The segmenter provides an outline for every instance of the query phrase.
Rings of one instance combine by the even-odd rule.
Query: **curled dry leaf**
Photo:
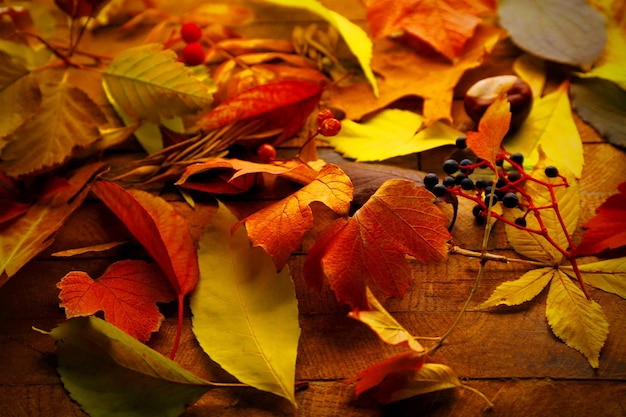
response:
[[[92,315],[99,311],[103,311],[105,319],[131,336],[142,342],[147,341],[152,333],[158,330],[163,319],[156,302],[169,302],[176,299],[176,295],[163,274],[156,265],[134,260],[118,261],[111,265],[100,278],[94,280],[86,272],[74,271],[64,276],[57,286],[60,290],[59,298],[68,318]]]

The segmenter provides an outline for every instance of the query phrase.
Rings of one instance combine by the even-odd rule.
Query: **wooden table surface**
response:
[[[267,393],[239,388],[213,389],[190,408],[183,416],[300,416],[305,417],[442,416],[553,416],[626,416],[626,300],[591,288],[591,296],[604,307],[610,328],[609,337],[601,353],[599,370],[593,370],[583,356],[560,341],[549,330],[545,317],[545,293],[520,307],[504,309],[494,313],[471,311],[472,307],[486,299],[500,282],[517,278],[529,267],[522,265],[489,263],[485,277],[465,317],[434,359],[453,368],[466,384],[481,391],[494,402],[491,410],[482,399],[468,390],[449,390],[418,397],[382,408],[369,399],[355,399],[352,386],[342,382],[373,363],[401,351],[384,344],[365,326],[347,317],[347,309],[337,304],[328,287],[320,295],[303,283],[303,264],[310,241],[305,240],[302,250],[290,257],[289,266],[296,284],[302,332],[295,380],[309,383],[295,395],[299,408],[295,412],[286,401]],[[55,345],[50,337],[34,331],[33,327],[49,330],[64,321],[64,312],[59,307],[57,283],[68,271],[81,270],[98,277],[113,260],[142,253],[134,246],[123,246],[103,253],[61,258],[50,256],[57,251],[120,240],[130,236],[123,226],[96,199],[88,199],[71,217],[50,248],[29,263],[0,290],[0,417],[71,417],[85,415],[65,392],[55,369]],[[480,261],[452,255],[446,263],[424,265],[417,262],[411,263],[414,279],[406,297],[388,302],[387,308],[410,332],[423,336],[441,336],[454,321],[474,284]],[[616,185],[626,179],[626,153],[605,142],[589,127],[578,121],[584,144],[585,166],[580,182],[582,211],[581,223],[593,216],[595,208],[616,191]],[[201,377],[214,380],[228,377],[202,352],[194,338],[187,318],[177,359],[183,366]],[[482,232],[465,209],[453,233],[455,241],[468,249],[479,250]],[[197,239],[215,209],[211,203],[200,203],[194,211],[181,201],[173,201],[176,207],[188,220]],[[444,148],[401,160],[403,164],[425,171],[438,170],[443,158],[454,149]],[[156,349],[168,353],[176,323],[175,311],[168,306],[162,330],[148,343]],[[514,257],[499,225],[489,244],[494,253]],[[243,215],[258,207],[258,201],[230,201],[235,212]]]

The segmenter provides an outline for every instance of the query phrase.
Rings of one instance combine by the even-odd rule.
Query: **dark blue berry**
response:
[[[552,178],[554,178],[558,176],[559,174],[558,168],[557,167],[550,165],[552,166],[547,166],[544,171],[546,176]]]
[[[473,162],[469,159],[463,159],[459,164],[459,169],[464,173],[469,175],[470,174],[473,172],[473,168],[469,168],[473,165]]]
[[[465,174],[461,173],[455,176],[455,183],[456,185],[460,185],[463,180],[468,177]]]
[[[495,194],[486,194],[484,198],[484,202],[486,206],[493,205],[495,205],[498,201],[498,196]]]
[[[520,218],[516,218],[514,222],[517,225],[522,227],[526,227],[527,223],[525,218],[521,217]]]
[[[461,136],[456,139],[456,146],[457,148],[462,150],[467,148],[466,137],[467,136]]]
[[[475,186],[474,183],[474,182],[471,178],[467,177],[463,179],[460,184],[462,189],[465,190],[473,190]]]
[[[520,178],[520,177],[519,173],[515,172],[508,174],[507,178],[509,182],[515,182],[519,180]]]
[[[519,203],[519,199],[517,195],[515,193],[509,192],[504,195],[502,199],[502,202],[505,208],[513,208],[517,207]]]
[[[439,183],[439,179],[436,173],[428,173],[424,178],[424,180],[423,180],[425,188],[429,190],[430,191],[432,191],[432,188]]]
[[[436,184],[433,188],[431,192],[437,197],[443,197],[447,192],[447,188],[442,184]]]
[[[448,188],[453,187],[456,185],[456,181],[454,177],[450,176],[446,176],[443,181],[443,185]]]
[[[457,161],[453,159],[447,159],[443,164],[443,168],[444,172],[450,175],[458,171],[459,167],[459,165]]]
[[[477,218],[480,217],[482,217],[484,212],[484,207],[478,204],[477,204],[473,207],[472,212],[473,216]]]
[[[510,157],[510,160],[515,163],[519,165],[522,165],[524,161],[524,157],[522,153],[516,152],[517,153],[513,153]]]
[[[482,179],[478,179],[475,183],[475,185],[476,189],[480,190],[484,190],[490,183],[488,180]]]

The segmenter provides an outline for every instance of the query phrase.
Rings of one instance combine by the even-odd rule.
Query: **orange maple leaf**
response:
[[[479,16],[495,10],[495,1],[491,0],[370,0],[367,4],[367,19],[374,38],[381,38],[386,36],[399,37],[411,44],[417,41],[425,42],[449,59],[453,60],[459,57],[466,43],[473,35],[477,26],[481,21]]]
[[[309,275],[323,271],[339,302],[348,304],[354,309],[368,310],[369,306],[366,294],[367,285],[378,297],[402,296],[408,288],[411,275],[409,267],[405,260],[405,255],[410,255],[422,262],[433,262],[445,259],[447,252],[447,245],[450,235],[446,227],[447,220],[444,214],[433,204],[434,196],[422,187],[416,187],[411,180],[387,180],[376,192],[341,228],[334,225],[336,234],[319,239],[309,253],[308,265],[314,265],[321,261],[321,268],[307,268],[305,263],[305,273],[308,282],[319,282],[322,278]]]
[[[496,156],[500,151],[502,141],[509,129],[511,119],[510,104],[507,99],[506,95],[503,91],[487,109],[485,113],[480,120],[477,132],[467,132],[467,145],[474,153],[478,157],[487,161],[491,164],[491,168],[495,170],[496,166]]]
[[[99,311],[103,311],[105,319],[109,322],[135,338],[143,342],[147,341],[152,333],[158,330],[163,318],[157,307],[156,302],[169,302],[176,299],[176,295],[163,274],[156,265],[136,260],[127,260],[113,263],[99,279],[93,280],[87,273],[80,271],[73,271],[64,276],[56,286],[61,290],[59,297],[61,301],[60,307],[65,308],[67,318],[92,315]]]
[[[348,176],[336,165],[328,164],[321,169],[316,179],[289,196],[256,212],[242,220],[246,227],[248,235],[254,246],[261,246],[273,259],[277,269],[282,269],[291,253],[298,248],[306,231],[313,226],[313,214],[309,205],[315,201],[320,202],[339,214],[347,214],[353,194],[353,186]]]

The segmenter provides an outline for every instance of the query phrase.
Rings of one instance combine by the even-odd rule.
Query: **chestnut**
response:
[[[464,102],[464,107],[467,114],[474,122],[478,123],[488,107],[497,97],[501,91],[506,91],[512,116],[509,131],[513,131],[520,127],[529,114],[532,106],[533,99],[532,90],[528,83],[516,76],[512,75],[503,75],[483,79],[477,82],[468,89],[465,95]]]

